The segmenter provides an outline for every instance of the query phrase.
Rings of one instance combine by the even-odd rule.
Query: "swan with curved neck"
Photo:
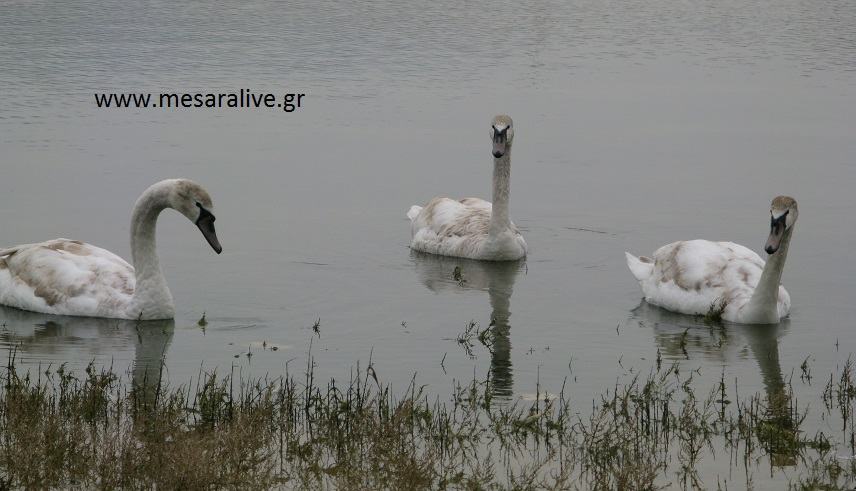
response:
[[[467,198],[456,200],[443,197],[434,198],[423,207],[413,205],[406,215],[411,221],[411,248],[418,251],[434,254],[482,260],[515,260],[525,257],[527,250],[526,242],[509,216],[510,180],[510,161],[514,132],[513,122],[508,115],[495,116],[491,126],[492,154],[494,158],[492,187],[493,203],[477,198]]]
[[[750,249],[731,242],[714,242],[702,240],[680,241],[661,247],[653,254],[653,258],[639,257],[626,253],[628,266],[639,282],[647,302],[676,312],[695,315],[717,313],[726,321],[748,324],[775,324],[789,314],[790,296],[780,282],[798,212],[797,202],[792,197],[778,196],[772,201],[770,211],[771,217],[770,232],[765,248],[768,258],[766,262]]]
[[[136,202],[131,218],[131,244],[133,267],[115,254],[87,243],[66,239],[59,239],[0,250],[0,304],[31,311],[50,314],[147,320],[173,318],[175,313],[174,302],[161,269],[156,251],[156,223],[160,212],[167,208],[175,209],[195,224],[218,255],[222,250],[214,226],[213,203],[207,191],[195,182],[185,179],[171,179],[159,182],[148,188]]]

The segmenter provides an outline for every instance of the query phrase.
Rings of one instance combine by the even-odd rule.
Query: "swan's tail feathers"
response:
[[[650,258],[643,256],[637,257],[627,252],[625,252],[627,264],[633,275],[635,276],[637,280],[642,281],[650,277],[653,271],[654,265],[654,261]]]
[[[19,246],[18,246],[6,249],[0,249],[0,257],[8,256],[16,252],[21,247]]]
[[[407,213],[407,217],[412,221],[410,222],[414,221],[419,214],[421,212],[422,208],[421,206],[414,205],[413,204]]]

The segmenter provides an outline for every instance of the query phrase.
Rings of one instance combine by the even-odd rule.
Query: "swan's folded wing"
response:
[[[81,242],[64,239],[58,239],[18,248],[12,253],[0,259],[0,303],[23,309],[57,314],[85,312],[97,316],[100,310],[129,299],[133,294],[135,286],[134,270],[127,262],[109,251]]]
[[[414,236],[421,231],[428,231],[440,237],[455,236],[471,236],[488,233],[491,210],[491,203],[475,198],[469,198],[459,201],[447,198],[434,198],[423,208],[413,222],[413,230]]]
[[[690,291],[697,291],[714,286],[736,254],[735,249],[729,246],[741,247],[735,244],[702,240],[678,241],[662,247],[654,253],[654,269],[653,276],[660,282],[674,282],[678,287]]]
[[[765,261],[754,251],[742,245],[732,242],[716,242],[719,246],[727,250],[732,257],[736,259],[743,259],[748,261],[763,269],[765,265]]]
[[[460,203],[466,207],[476,209],[480,209],[488,212],[492,212],[492,203],[479,198],[470,197],[460,200]]]
[[[490,203],[474,198],[469,198],[459,201],[446,198],[434,198],[422,209],[412,224],[412,236],[411,247],[416,250],[436,254],[464,257],[477,257],[479,248],[484,242],[489,230],[491,211]]]
[[[727,265],[726,251],[716,243],[708,241],[693,240],[675,242],[664,246],[656,250],[653,255],[654,264],[650,276],[639,280],[647,301],[673,311],[689,314],[704,314],[719,300],[724,291],[721,276]]]
[[[640,283],[649,302],[674,311],[690,314],[706,314],[713,304],[727,306],[726,315],[748,301],[759,279],[764,263],[758,255],[749,249],[731,242],[715,242],[703,240],[692,240],[672,243],[662,247],[654,253],[654,268],[650,277]]]
[[[777,307],[780,320],[789,314],[791,303],[790,295],[784,287],[780,285],[779,287]]]

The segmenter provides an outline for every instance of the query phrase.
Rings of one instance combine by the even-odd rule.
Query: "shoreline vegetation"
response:
[[[491,378],[456,383],[449,399],[430,396],[416,378],[399,394],[379,379],[372,365],[354,368],[348,381],[316,381],[311,355],[302,373],[251,379],[233,373],[203,372],[191,384],[170,386],[161,373],[142,383],[127,383],[111,369],[90,366],[79,376],[61,367],[24,371],[17,366],[15,349],[9,351],[0,391],[0,488],[206,488],[247,489],[273,488],[410,489],[636,489],[688,488],[727,489],[729,485],[700,472],[706,461],[724,459],[733,470],[731,482],[749,487],[756,472],[783,473],[790,489],[848,489],[856,484],[856,447],[856,366],[849,360],[828,377],[822,400],[808,405],[794,399],[789,383],[777,392],[738,398],[735,379],[703,388],[676,364],[655,366],[647,375],[625,377],[588,404],[573,403],[564,386],[554,395],[536,384],[535,398],[499,404],[493,399]],[[811,409],[829,421],[831,434],[810,434],[800,428]]]

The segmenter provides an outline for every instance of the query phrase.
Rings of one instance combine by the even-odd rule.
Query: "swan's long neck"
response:
[[[156,250],[156,224],[159,213],[169,206],[170,187],[161,182],[146,190],[138,200],[133,210],[131,224],[131,248],[136,277],[136,285],[133,299],[129,307],[129,317],[148,319],[171,318],[175,313],[171,294],[168,288],[160,266]]]
[[[778,322],[778,292],[791,238],[793,227],[789,227],[784,233],[777,251],[768,257],[760,279],[747,306],[747,312],[754,318],[750,320],[772,323]]]
[[[492,210],[489,235],[494,236],[505,231],[510,227],[509,208],[510,180],[510,157],[511,149],[510,145],[502,157],[494,158]]]

